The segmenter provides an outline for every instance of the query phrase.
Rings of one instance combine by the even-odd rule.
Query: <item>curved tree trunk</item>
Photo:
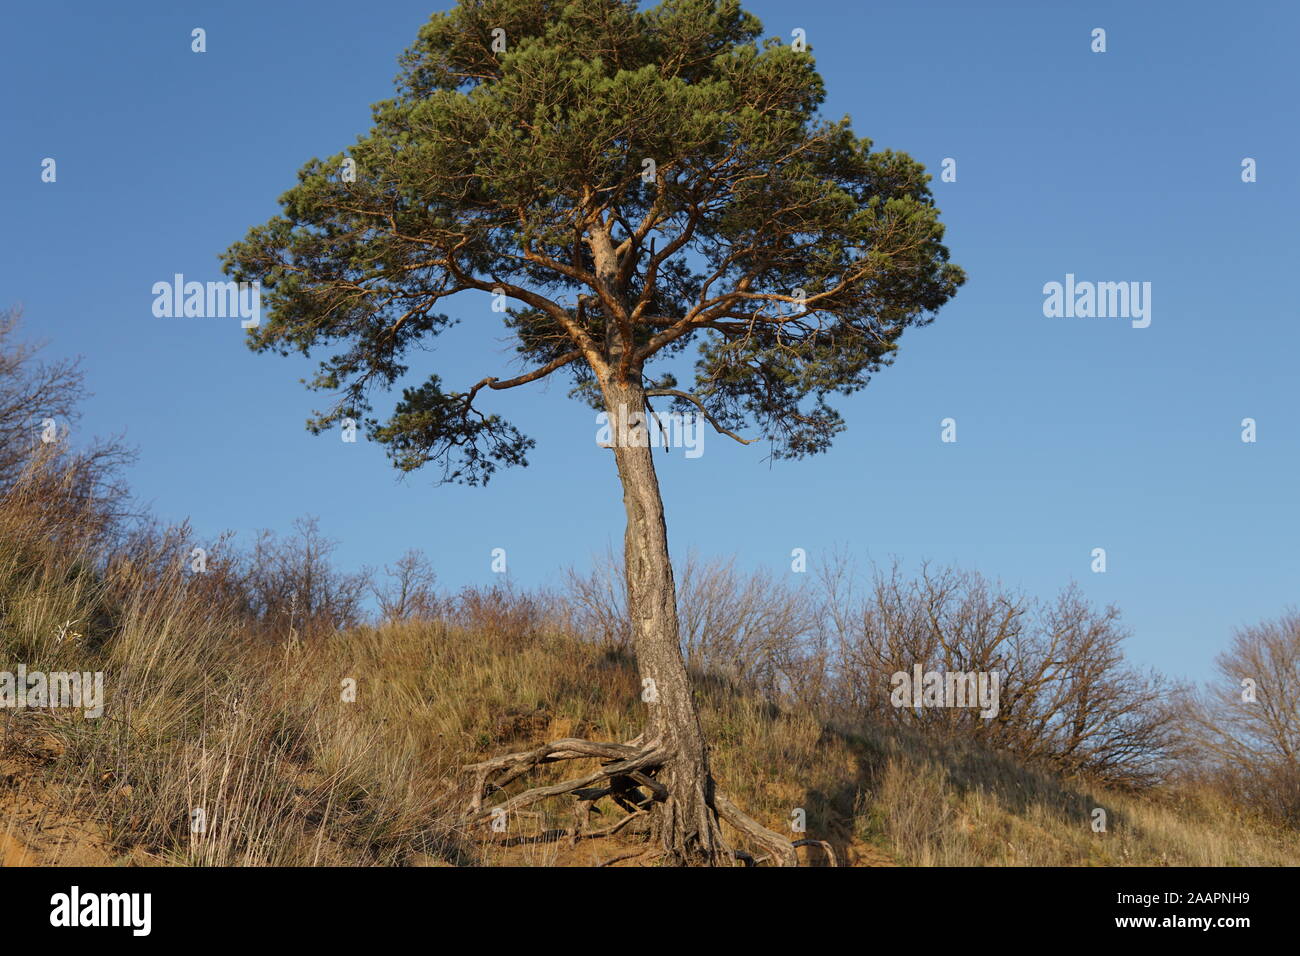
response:
[[[605,394],[619,477],[622,484],[627,519],[624,550],[629,608],[638,667],[649,717],[644,740],[670,754],[656,778],[667,787],[667,795],[654,817],[654,837],[671,862],[705,864],[732,862],[720,832],[707,750],[679,640],[675,585],[670,559],[662,500],[653,460],[654,449],[647,443],[646,397],[639,383],[605,384]]]

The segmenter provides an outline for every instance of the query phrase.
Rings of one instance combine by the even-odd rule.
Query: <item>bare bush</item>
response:
[[[322,636],[336,630],[357,625],[364,619],[363,600],[370,585],[370,576],[367,572],[347,573],[334,568],[330,559],[338,544],[320,534],[318,518],[309,516],[295,520],[293,534],[282,538],[270,531],[260,532],[246,560],[244,584],[252,610],[259,620],[279,633],[301,638]]]
[[[683,652],[689,667],[733,680],[775,702],[816,701],[826,674],[825,639],[819,623],[821,605],[813,589],[792,584],[763,569],[743,573],[736,568],[734,559],[705,559],[693,551],[677,564],[678,617]],[[594,559],[592,570],[584,575],[570,569],[566,595],[572,628],[586,637],[624,650],[629,646],[631,630],[626,613],[626,597],[622,561],[610,551]]]
[[[382,620],[391,622],[413,619],[430,619],[436,617],[441,608],[435,589],[436,575],[426,555],[417,549],[411,549],[393,564],[384,568],[387,579],[382,585],[379,581],[371,581],[371,590],[376,600]]]
[[[621,560],[608,549],[604,554],[593,558],[592,569],[584,575],[571,568],[567,572],[566,594],[570,610],[570,622],[574,632],[620,650],[630,648],[632,638],[631,623],[627,613],[627,591]]]
[[[43,362],[38,358],[45,344],[20,342],[17,335],[22,310],[13,308],[0,311],[0,434],[4,434],[4,442],[0,444],[0,489],[11,487],[39,450],[49,443],[41,438],[48,420],[61,438],[79,417],[79,406],[86,396],[83,373],[77,360]]]
[[[681,582],[678,590],[679,621],[684,653],[691,666],[731,678],[775,701],[808,700],[817,697],[817,679],[825,670],[824,646],[820,639],[818,600],[810,588],[800,588],[763,569],[745,573],[736,570],[733,559],[703,559],[692,551],[681,564]]]
[[[830,699],[837,710],[868,715],[881,722],[920,727],[938,738],[967,737],[1068,773],[1089,773],[1113,782],[1138,785],[1153,782],[1163,774],[1172,745],[1176,715],[1168,700],[1173,688],[1156,675],[1146,675],[1127,665],[1120,646],[1127,636],[1115,608],[1093,609],[1071,585],[1049,604],[994,586],[977,573],[925,566],[910,579],[896,565],[886,573],[876,571],[869,594],[856,603],[845,594],[845,576],[836,568],[825,570],[828,625],[835,629],[837,682]],[[997,715],[986,717],[975,707],[895,707],[890,699],[894,673],[912,674],[918,664],[923,672],[999,675]]]
[[[95,439],[72,443],[71,426],[79,419],[81,403],[87,398],[83,374],[76,360],[45,362],[39,358],[44,346],[18,340],[20,310],[0,311],[0,436],[0,493],[40,535],[80,547],[104,546],[125,516],[126,489],[120,477],[123,468],[135,457],[119,439]]]
[[[1216,659],[1218,679],[1185,697],[1184,721],[1188,759],[1200,776],[1240,804],[1260,810],[1273,819],[1294,825],[1300,822],[1300,612],[1290,610],[1278,618],[1238,630],[1229,648]]]
[[[448,622],[465,629],[478,632],[489,638],[531,638],[546,631],[561,629],[563,617],[553,596],[544,591],[527,592],[518,590],[511,583],[507,582],[488,587],[474,586],[466,587],[442,604],[443,615]]]

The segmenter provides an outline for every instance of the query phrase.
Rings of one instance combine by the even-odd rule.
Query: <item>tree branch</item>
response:
[[[696,397],[680,390],[664,388],[657,388],[645,391],[646,397],[665,396],[676,397],[694,404],[700,411],[704,418],[716,431],[741,443],[747,445],[753,443],[757,439],[746,439],[721,426]]]

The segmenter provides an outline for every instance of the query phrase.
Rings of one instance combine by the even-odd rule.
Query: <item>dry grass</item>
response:
[[[960,866],[1284,866],[1300,864],[1300,834],[1270,824],[1225,803],[1208,792],[1151,790],[1141,793],[1116,792],[1084,781],[1065,781],[1020,766],[1005,756],[952,747],[929,749],[919,740],[891,739],[877,784],[867,797],[866,811],[857,818],[864,838],[882,841],[907,865]],[[1104,811],[1104,833],[1094,830],[1097,809]]]
[[[385,865],[455,863],[547,865],[571,861],[560,842],[528,842],[505,848],[463,838],[449,823],[463,796],[454,769],[473,759],[567,734],[626,740],[637,731],[637,679],[629,661],[616,654],[554,634],[491,637],[439,623],[411,623],[354,631],[299,649],[244,643],[197,617],[156,621],[139,609],[126,623],[121,640],[99,654],[75,653],[75,667],[109,671],[110,715],[98,721],[38,712],[6,713],[6,746],[15,751],[35,740],[58,741],[41,752],[41,775],[66,802],[65,810],[95,821],[120,857],[172,864],[231,865]],[[902,863],[917,865],[1283,865],[1300,860],[1297,835],[1255,824],[1227,809],[1185,799],[1181,806],[1062,784],[995,755],[928,750],[916,739],[829,730],[811,715],[778,712],[720,684],[705,683],[704,713],[720,779],[767,826],[786,829],[795,808],[806,810],[808,835],[829,839],[842,859],[876,846]],[[568,808],[559,802],[539,816],[510,820],[509,838],[533,835],[569,824]],[[72,664],[66,651],[30,661],[46,670]],[[1108,810],[1108,833],[1091,831],[1092,807]],[[195,807],[206,812],[206,834],[194,835],[189,825]],[[341,681],[356,680],[356,702],[341,700]]]
[[[631,660],[617,647],[572,638],[548,625],[527,596],[479,591],[441,619],[354,628],[302,643],[265,633],[213,601],[175,562],[144,582],[53,535],[36,510],[12,496],[0,505],[0,669],[105,671],[108,701],[105,717],[91,721],[72,711],[0,711],[0,806],[77,823],[104,861],[180,865],[562,865],[590,863],[622,847],[531,839],[572,822],[563,801],[511,821],[503,842],[458,832],[452,822],[466,799],[458,765],[562,735],[624,740],[640,731],[639,682]],[[797,810],[805,812],[808,836],[828,840],[841,860],[889,860],[916,865],[1282,865],[1300,862],[1297,832],[1269,827],[1201,794],[1115,793],[1025,768],[1010,758],[957,743],[935,744],[900,727],[833,726],[809,710],[779,708],[716,677],[701,674],[697,682],[717,776],[734,799],[770,828],[788,831]],[[7,859],[24,860],[33,837],[15,811],[1,830]],[[29,854],[48,863],[83,858],[72,850]],[[1091,829],[1095,807],[1107,811],[1107,832]],[[196,809],[204,815],[201,833],[192,826]]]

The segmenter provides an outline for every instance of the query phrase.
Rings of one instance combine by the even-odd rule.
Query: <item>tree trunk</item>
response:
[[[645,730],[635,740],[617,743],[561,738],[535,748],[467,765],[464,770],[473,774],[472,796],[462,821],[466,828],[520,810],[544,799],[571,793],[582,803],[581,824],[570,831],[571,840],[612,835],[633,819],[648,814],[655,851],[670,865],[730,865],[738,858],[752,864],[768,861],[781,866],[797,865],[796,846],[817,842],[829,854],[829,844],[808,840],[792,841],[758,824],[717,790],[711,775],[707,749],[679,641],[676,597],[663,510],[645,419],[646,397],[637,372],[629,382],[610,375],[602,384],[626,509],[625,558],[629,613],[647,717]],[[601,769],[507,797],[495,807],[483,806],[484,793],[497,793],[532,768],[559,760],[601,758]],[[630,814],[614,826],[592,833],[586,823],[591,803],[610,795]],[[724,820],[744,838],[767,852],[762,858],[728,848],[719,821]],[[655,806],[650,814],[618,797],[630,787],[650,789]]]
[[[731,863],[719,826],[708,754],[680,644],[674,579],[670,559],[662,500],[653,460],[654,451],[644,439],[649,436],[644,389],[637,383],[605,383],[604,390],[618,472],[622,485],[626,512],[625,555],[629,611],[644,702],[649,710],[644,743],[658,745],[671,754],[656,778],[667,787],[667,797],[653,816],[654,837],[671,863],[683,864]]]

